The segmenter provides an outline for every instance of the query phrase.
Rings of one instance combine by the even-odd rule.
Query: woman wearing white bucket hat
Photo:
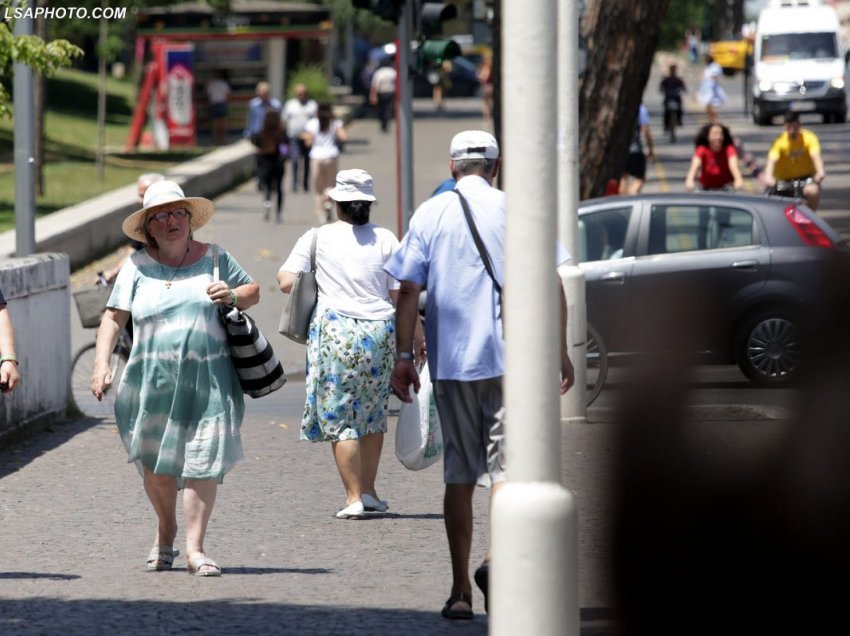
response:
[[[243,394],[231,362],[226,337],[219,316],[219,305],[235,305],[244,310],[259,302],[259,287],[228,252],[219,250],[220,281],[213,281],[212,247],[192,239],[192,232],[206,224],[213,215],[214,204],[205,198],[185,197],[179,185],[171,181],[159,181],[146,190],[143,208],[127,217],[122,227],[126,235],[145,244],[120,270],[98,331],[91,392],[100,400],[113,380],[107,359],[127,321],[132,317],[135,336],[131,353],[118,387],[115,415],[122,442],[143,476],[145,490],[158,517],[157,536],[146,563],[147,570],[170,570],[179,551],[173,547],[177,532],[176,509],[177,489],[185,487],[183,501],[186,523],[186,548],[189,572],[201,576],[220,576],[221,568],[204,554],[204,536],[220,481],[243,454],[239,432],[244,412]]]
[[[393,233],[369,222],[370,207],[375,200],[372,177],[362,169],[342,170],[336,175],[336,186],[327,193],[336,203],[338,221],[307,232],[298,241],[278,273],[278,282],[284,294],[290,291],[299,271],[309,271],[313,233],[317,232],[315,254],[318,301],[311,323],[307,349],[306,403],[301,426],[301,440],[330,441],[336,463],[346,494],[345,506],[335,514],[338,519],[362,518],[368,511],[385,512],[389,505],[378,497],[375,483],[386,425],[390,375],[394,362],[394,309],[399,283],[383,272],[383,265],[400,244]]]

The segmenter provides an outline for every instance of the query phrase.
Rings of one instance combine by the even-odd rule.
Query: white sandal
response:
[[[179,549],[176,549],[171,546],[166,546],[155,544],[150,552],[146,564],[147,571],[164,571],[172,569],[174,558],[180,554]]]
[[[218,564],[204,554],[200,554],[200,553],[189,559],[187,565],[189,574],[204,577],[216,577],[221,576],[222,570]],[[202,570],[203,567],[213,568],[214,569]]]

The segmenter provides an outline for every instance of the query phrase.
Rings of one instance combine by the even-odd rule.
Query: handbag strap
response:
[[[482,240],[472,217],[468,203],[463,195],[456,189],[451,190],[458,195],[464,214],[475,244],[484,265],[486,271],[491,279],[498,294],[501,295],[502,289],[494,274],[489,254]]]
[[[318,228],[314,228],[313,233],[310,254],[310,271],[315,273],[316,269],[316,246],[317,242]]]

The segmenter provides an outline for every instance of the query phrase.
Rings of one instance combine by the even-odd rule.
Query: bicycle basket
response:
[[[91,328],[98,327],[105,309],[109,297],[111,293],[111,288],[101,286],[97,286],[72,293],[79,313],[81,323],[84,328]]]

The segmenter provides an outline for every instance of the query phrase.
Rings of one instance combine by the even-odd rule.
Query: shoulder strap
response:
[[[213,278],[214,282],[219,281],[219,249],[217,244],[212,244],[211,247],[212,251],[213,267]]]
[[[460,193],[458,189],[451,190],[458,195],[464,214],[475,244],[484,265],[486,271],[492,280],[497,293],[501,294],[502,289],[495,277],[489,255],[473,220],[469,206],[464,196]]]
[[[316,269],[316,246],[317,242],[318,228],[314,228],[313,233],[310,254],[310,271],[315,273]]]

